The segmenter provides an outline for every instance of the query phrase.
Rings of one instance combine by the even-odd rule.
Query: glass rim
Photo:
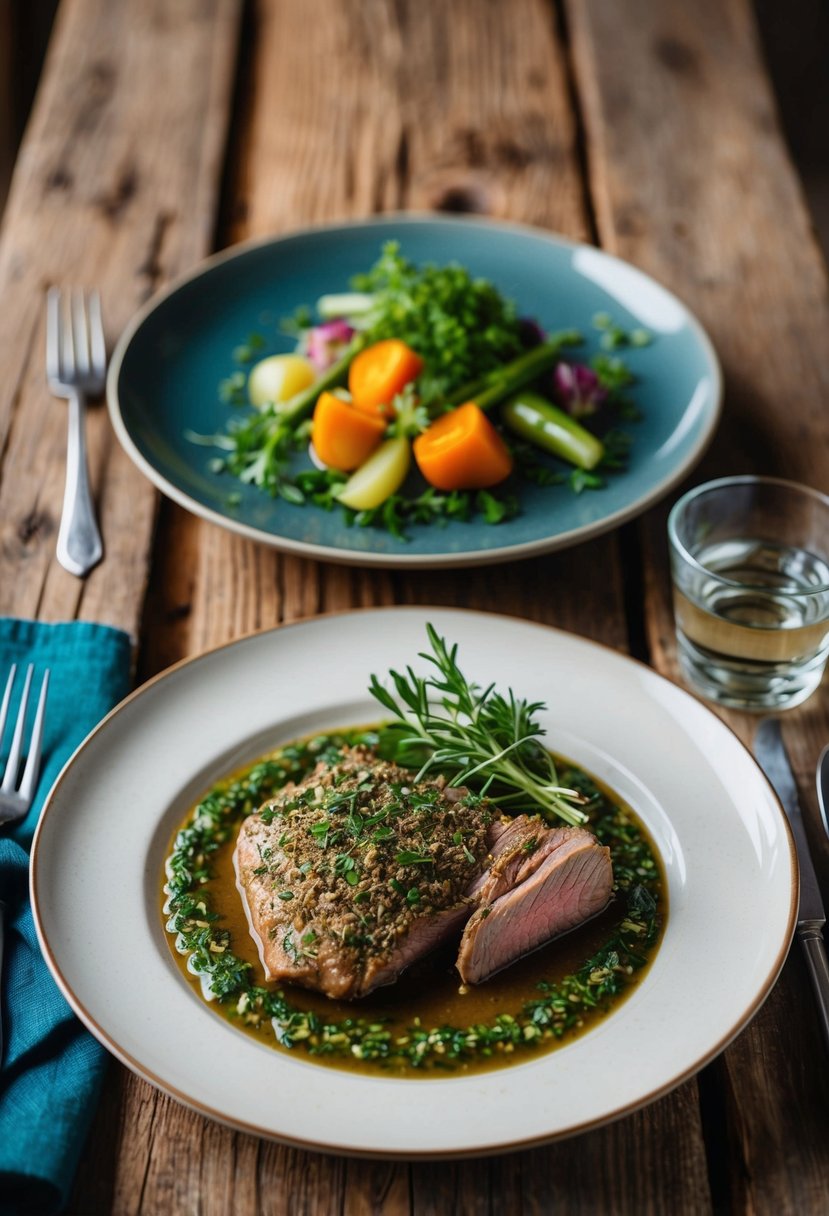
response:
[[[685,492],[672,507],[669,514],[667,527],[670,546],[684,562],[698,572],[717,580],[721,585],[737,589],[743,588],[768,590],[761,584],[753,584],[743,580],[731,579],[711,570],[695,558],[679,538],[677,532],[677,520],[682,511],[693,501],[705,493],[723,488],[749,485],[774,487],[795,492],[818,503],[829,512],[829,496],[809,486],[787,479],[764,475],[747,474],[726,476],[702,483]],[[822,582],[806,590],[796,589],[791,594],[803,599],[829,592],[829,582]]]

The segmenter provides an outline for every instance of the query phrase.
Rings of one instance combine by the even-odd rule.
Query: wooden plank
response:
[[[715,447],[694,478],[744,471],[775,473],[827,490],[829,483],[825,414],[829,377],[825,354],[829,317],[826,269],[815,243],[803,197],[783,141],[759,49],[753,14],[747,0],[707,0],[690,8],[675,0],[654,6],[644,1],[568,3],[579,86],[584,105],[591,183],[602,242],[660,278],[687,300],[714,335],[726,374],[726,413]],[[736,1210],[757,1213],[824,1211],[829,1180],[829,1094],[814,1010],[799,955],[792,957],[769,1004],[721,1060],[714,1073],[729,1106],[725,1130],[731,1151],[716,1200]],[[805,706],[787,715],[785,728],[823,877],[829,875],[829,854],[815,815],[813,763],[829,732],[826,687]],[[646,604],[650,645],[656,666],[673,676],[677,674],[664,539],[665,512],[657,511],[646,520],[642,535],[649,577]],[[747,715],[729,714],[728,721],[747,742],[755,724]]]
[[[258,0],[242,69],[241,123],[233,138],[237,161],[228,194],[228,235],[235,240],[390,208],[441,208],[508,217],[557,229],[579,239],[589,233],[566,65],[551,10],[544,0],[457,0],[456,4],[345,0],[325,6],[325,19],[316,20],[307,0]],[[484,608],[557,624],[624,649],[628,642],[618,541],[606,538],[567,553],[502,569],[384,574],[322,565],[258,548],[165,504],[145,630],[144,669],[147,675],[179,657],[257,628],[327,610],[393,602],[451,604]],[[293,1152],[269,1150],[259,1164],[261,1193],[276,1212],[298,1210],[291,1189],[311,1171],[316,1189],[305,1210],[362,1213],[548,1211],[551,1192],[566,1206],[573,1187],[581,1188],[584,1211],[598,1211],[613,1187],[604,1174],[607,1164],[626,1181],[617,1197],[629,1210],[656,1210],[667,1195],[675,1212],[706,1212],[709,1197],[695,1083],[611,1129],[542,1151],[484,1162],[432,1165],[347,1163]],[[198,1133],[188,1114],[162,1096],[151,1151],[161,1161],[168,1140],[185,1145],[180,1127],[186,1124],[193,1154]],[[165,1172],[160,1168],[145,1179],[141,1211],[155,1212],[163,1205]],[[237,1170],[239,1193],[233,1211],[243,1216],[256,1210]],[[313,30],[313,54],[297,53],[297,42]]]
[[[547,6],[539,0],[522,0],[516,20],[487,0],[485,21],[478,0],[452,6],[394,5],[385,0],[329,5],[315,32],[314,57],[296,56],[292,36],[308,17],[303,0],[259,3],[251,36],[252,56],[242,71],[251,91],[242,104],[245,121],[234,140],[237,156],[229,206],[229,235],[235,240],[384,209],[440,207],[503,215],[584,237],[588,230],[565,67]],[[199,568],[195,596],[172,595],[173,601],[189,603],[189,619],[176,618],[176,643],[190,653],[249,630],[322,610],[412,600],[440,603],[463,602],[499,606],[488,590],[487,574],[390,576],[319,565],[250,546],[172,508],[169,525]],[[624,647],[627,640],[622,613],[604,611],[609,600],[621,603],[619,560],[614,543],[600,540],[593,550],[599,560],[568,567],[582,581],[590,581],[603,602],[569,614],[566,595],[538,603],[539,618],[603,635],[608,644]],[[561,565],[520,564],[512,601],[500,609],[520,612],[539,571]],[[146,656],[147,672],[171,657],[165,630],[152,623],[149,644],[164,651]],[[229,592],[226,572],[229,566],[241,574]],[[166,578],[153,581],[164,601]]]
[[[0,547],[4,562],[0,612],[52,619],[79,616],[116,623],[137,634],[147,575],[156,495],[115,443],[104,410],[93,410],[89,419],[90,468],[107,552],[105,561],[84,583],[68,575],[54,561],[54,546],[62,499],[65,461],[65,406],[51,397],[44,381],[44,289],[51,283],[97,286],[102,292],[109,344],[149,293],[209,251],[214,229],[240,17],[240,0],[134,0],[115,6],[103,0],[67,0],[61,6],[40,89],[12,183],[0,245],[0,279],[5,319],[0,336],[0,455]]]
[[[12,69],[12,42],[14,35],[14,14],[11,6],[6,5],[0,8],[0,215],[1,217],[7,194],[17,147],[17,133],[15,127],[15,112],[14,77]]]
[[[829,157],[823,133],[829,124],[829,94],[823,86],[826,55],[829,44],[829,12],[819,0],[791,0],[784,8],[773,0],[755,0],[755,7],[764,54],[780,111],[782,126],[803,186],[812,218],[825,256],[829,254]]]

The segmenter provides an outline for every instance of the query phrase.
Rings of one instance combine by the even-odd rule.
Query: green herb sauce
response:
[[[337,1002],[289,985],[266,985],[240,910],[240,898],[232,879],[230,860],[241,821],[290,781],[300,782],[321,759],[333,764],[344,744],[376,743],[377,734],[363,729],[334,733],[287,745],[215,785],[191,811],[174,839],[166,867],[164,914],[169,940],[192,980],[228,1020],[272,1045],[329,1064],[402,1076],[433,1076],[516,1063],[589,1029],[639,983],[659,944],[666,914],[666,887],[654,846],[631,810],[585,772],[557,759],[560,782],[585,794],[589,828],[612,852],[616,895],[609,909],[600,917],[514,965],[474,991],[461,988],[450,957],[433,957],[405,974],[394,988],[382,989],[355,1003]]]

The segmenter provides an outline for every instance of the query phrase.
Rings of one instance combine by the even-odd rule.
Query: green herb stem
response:
[[[337,361],[306,389],[293,397],[282,407],[277,409],[277,417],[281,423],[293,423],[298,421],[310,412],[322,392],[343,386],[347,382],[349,368],[356,355],[365,344],[365,339],[360,336],[354,338]]]
[[[465,385],[447,397],[444,404],[448,407],[454,407],[472,399],[484,411],[499,403],[524,386],[530,383],[552,367],[559,359],[562,347],[580,340],[580,336],[573,331],[564,331],[550,337],[544,342],[510,362],[493,369],[478,379]]]
[[[429,623],[426,630],[433,651],[421,655],[437,673],[420,678],[408,667],[405,675],[391,670],[394,694],[372,675],[369,691],[398,721],[381,733],[381,748],[401,765],[420,768],[415,780],[420,782],[429,771],[436,768],[456,786],[465,785],[491,797],[503,810],[539,812],[577,826],[587,818],[577,805],[585,801],[580,793],[559,783],[553,758],[538,742],[543,732],[534,715],[545,706],[516,698],[511,689],[505,698],[491,686],[483,690],[467,681],[456,662],[457,646],[449,647]]]

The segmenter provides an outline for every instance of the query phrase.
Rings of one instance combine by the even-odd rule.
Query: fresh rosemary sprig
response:
[[[545,705],[516,698],[511,688],[505,698],[490,685],[485,690],[467,680],[457,665],[457,645],[449,647],[430,623],[426,628],[432,652],[419,655],[436,670],[424,678],[416,675],[410,666],[404,674],[390,670],[393,693],[373,674],[368,691],[397,719],[380,731],[380,753],[405,767],[420,769],[413,781],[418,782],[432,769],[445,775],[453,786],[465,785],[482,796],[487,795],[502,809],[512,813],[536,812],[577,826],[588,818],[577,806],[585,800],[578,791],[559,784],[554,760],[538,740],[545,733],[534,717]]]

